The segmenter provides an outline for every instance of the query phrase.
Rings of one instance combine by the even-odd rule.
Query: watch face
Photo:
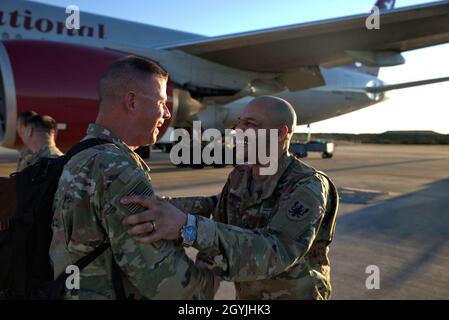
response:
[[[184,229],[183,234],[184,238],[188,241],[194,241],[196,238],[196,228],[192,226],[188,226]]]

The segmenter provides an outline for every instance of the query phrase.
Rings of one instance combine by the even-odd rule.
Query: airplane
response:
[[[170,74],[170,82],[167,91],[172,118],[159,133],[161,137],[168,126],[189,128],[194,120],[202,120],[202,129],[213,128],[223,130],[234,125],[244,105],[254,97],[262,95],[275,95],[290,101],[299,115],[298,125],[308,124],[357,110],[383,101],[387,91],[449,80],[449,77],[397,84],[387,84],[378,78],[379,68],[398,65],[405,63],[402,52],[449,42],[449,0],[395,9],[395,0],[379,0],[374,4],[381,12],[381,29],[367,30],[366,21],[374,11],[350,16],[215,37],[210,37],[81,12],[79,29],[68,29],[65,23],[68,16],[64,8],[24,0],[1,0],[0,9],[0,146],[18,148],[21,142],[16,136],[16,117],[21,111],[32,110],[55,117],[58,123],[57,145],[66,150],[83,137],[88,123],[95,121],[98,106],[97,83],[103,71],[113,62],[130,54],[141,56],[159,62]]]

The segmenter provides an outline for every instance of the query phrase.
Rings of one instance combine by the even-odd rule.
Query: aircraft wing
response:
[[[416,49],[449,42],[449,0],[402,8],[389,11],[382,11],[380,17],[380,29],[367,30],[366,21],[370,13],[333,19],[218,37],[203,39],[198,41],[179,43],[159,49],[179,50],[215,62],[240,69],[258,72],[274,72],[283,73],[292,70],[317,66],[331,67],[359,61],[367,65],[379,67],[397,65],[405,62],[399,52]]]

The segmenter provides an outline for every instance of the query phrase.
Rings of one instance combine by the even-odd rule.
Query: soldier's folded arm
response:
[[[272,219],[265,228],[250,230],[200,217],[197,218],[198,235],[195,247],[210,259],[214,272],[229,281],[254,281],[273,277],[287,270],[292,266],[300,262],[301,258],[307,253],[314,240],[326,208],[327,188],[318,177],[312,176],[307,181],[296,184],[294,191],[279,202],[279,206]]]
[[[105,169],[103,194],[97,194],[96,198],[101,197],[102,224],[109,238],[114,258],[126,277],[140,292],[143,296],[154,299],[182,299],[201,298],[213,291],[213,275],[207,270],[197,268],[184,252],[172,241],[161,240],[151,245],[143,245],[139,243],[128,234],[127,229],[122,223],[123,218],[133,213],[141,211],[143,207],[120,205],[120,199],[126,195],[131,195],[137,192],[153,196],[152,186],[142,171],[131,164],[125,165],[130,160],[123,158],[123,168],[121,172],[115,172],[113,177],[108,176]]]

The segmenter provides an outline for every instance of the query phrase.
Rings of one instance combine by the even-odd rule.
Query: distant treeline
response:
[[[444,145],[449,145],[449,134],[445,135],[430,131],[388,131],[380,134],[358,134],[324,133],[312,134],[311,140],[316,140],[321,139],[339,141],[345,141],[355,143],[386,144],[421,144]],[[295,141],[303,141],[307,139],[307,134],[303,133],[295,133],[293,139]]]

